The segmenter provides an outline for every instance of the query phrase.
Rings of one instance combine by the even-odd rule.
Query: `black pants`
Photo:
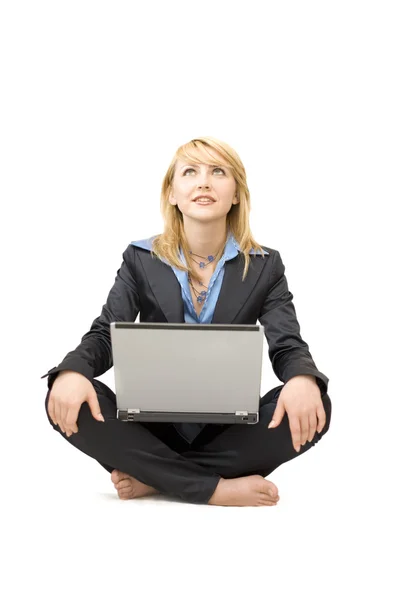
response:
[[[304,453],[317,443],[329,428],[331,417],[331,402],[327,393],[321,396],[326,415],[326,423],[321,433],[316,432],[312,442],[307,442],[297,453],[293,446],[287,412],[278,427],[268,429],[283,384],[272,389],[260,400],[259,422],[254,425],[231,425],[207,424],[191,445],[182,438],[171,423],[146,423],[124,422],[116,419],[116,398],[114,392],[102,382],[95,379],[93,383],[105,422],[100,422],[93,418],[87,402],[82,404],[77,423],[79,431],[68,437],[50,419],[47,408],[50,391],[46,395],[45,405],[48,418],[52,426],[71,444],[100,463],[109,472],[116,469],[131,475],[140,481],[155,488],[163,494],[177,496],[186,502],[207,504],[221,477],[228,479],[253,474],[259,474],[266,477],[280,465]]]

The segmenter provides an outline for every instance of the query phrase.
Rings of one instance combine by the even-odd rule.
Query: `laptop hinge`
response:
[[[140,413],[140,409],[118,409],[117,414],[117,418],[124,421],[134,421],[135,419],[135,415],[141,414]]]

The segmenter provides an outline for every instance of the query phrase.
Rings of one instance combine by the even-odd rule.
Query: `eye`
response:
[[[225,173],[223,169],[219,167],[215,167],[213,170],[213,171],[218,170],[222,172],[224,175]],[[194,171],[194,169],[192,168],[187,168],[189,169],[185,169],[185,172],[184,170],[183,175],[187,175],[185,174],[189,171]]]

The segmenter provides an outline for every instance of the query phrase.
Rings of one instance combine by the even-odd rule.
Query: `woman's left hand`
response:
[[[305,444],[307,440],[311,442],[314,437],[316,431],[321,432],[326,422],[326,416],[321,397],[321,393],[314,376],[308,375],[299,375],[292,378],[286,383],[282,389],[271,421],[267,428],[276,427],[279,425],[286,411],[288,415],[293,444],[296,451],[300,451],[300,447]]]

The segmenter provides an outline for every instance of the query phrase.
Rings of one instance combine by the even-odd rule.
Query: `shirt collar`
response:
[[[230,260],[234,258],[239,254],[240,250],[240,246],[230,230],[229,230],[225,247],[222,257],[224,261]],[[152,246],[152,241],[157,236],[153,236],[149,238],[135,242],[131,242],[132,244],[151,250]],[[187,266],[185,258],[182,251],[182,247],[179,248],[179,253],[181,261]],[[250,254],[262,254],[258,249],[256,253],[252,247]],[[168,260],[161,258],[164,263],[169,264]]]
[[[224,259],[224,261],[230,260],[239,254],[239,245],[231,232],[229,232],[225,246],[223,254],[219,260]],[[186,267],[187,265],[181,246],[179,251],[180,255],[180,260],[184,263]]]

